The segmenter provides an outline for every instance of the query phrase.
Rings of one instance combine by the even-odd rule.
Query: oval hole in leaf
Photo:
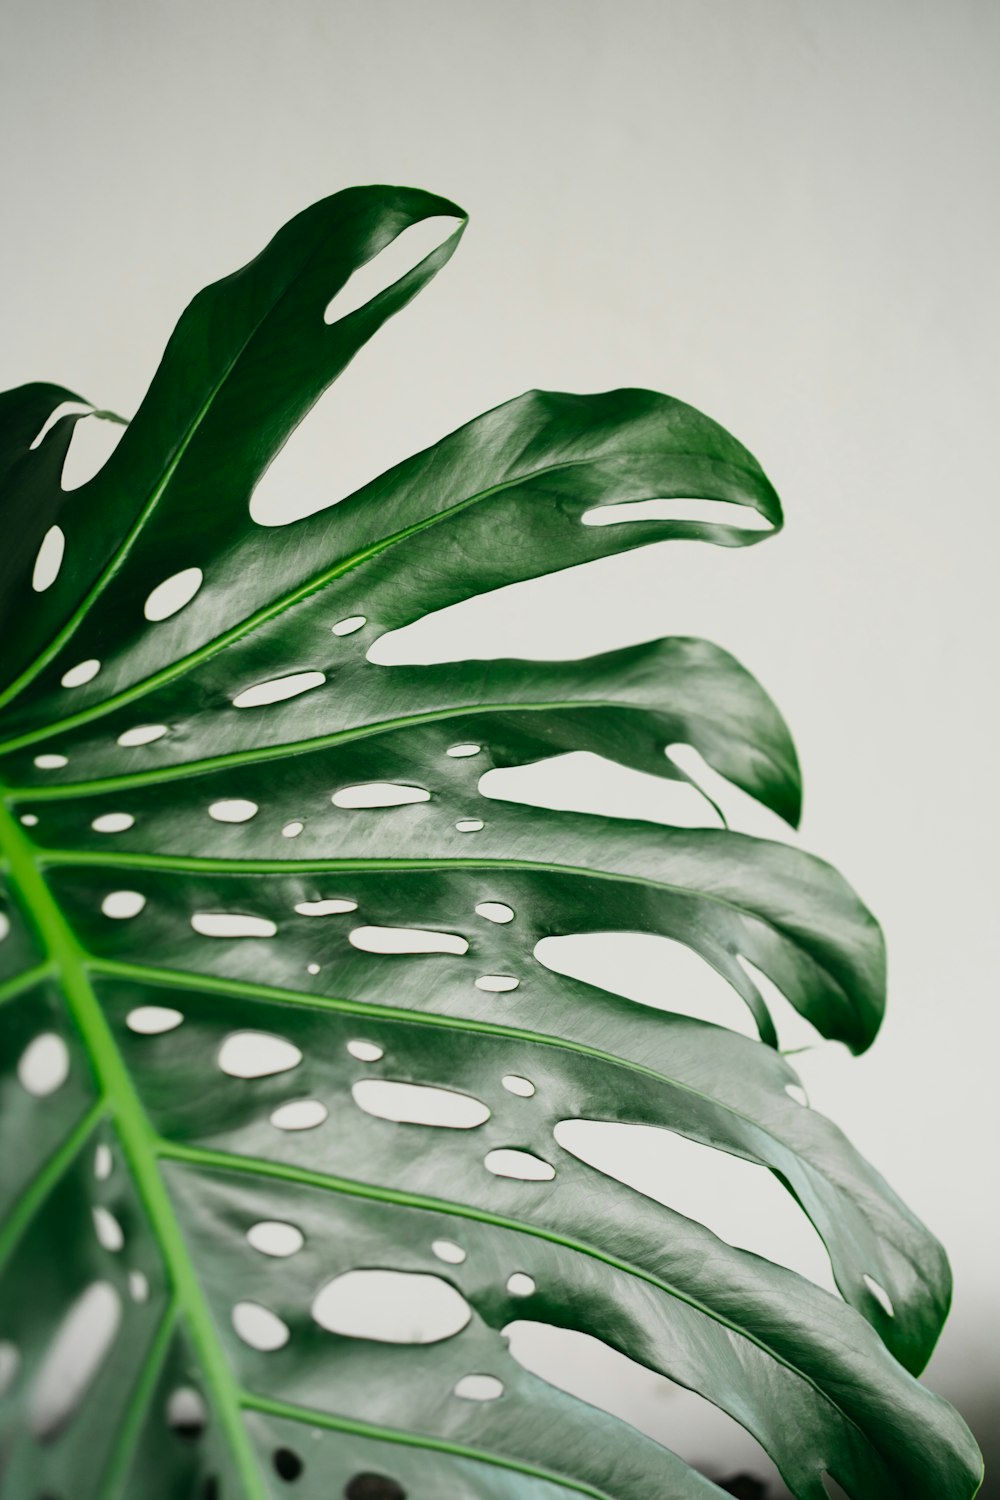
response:
[[[144,604],[144,615],[149,622],[158,622],[170,618],[191,602],[202,586],[204,574],[199,567],[191,567],[180,571],[164,580],[151,591]]]
[[[528,1181],[551,1181],[556,1175],[555,1170],[551,1165],[532,1153],[516,1148],[499,1148],[489,1152],[485,1158],[485,1165],[494,1175]]]
[[[83,1291],[63,1318],[46,1353],[33,1385],[29,1402],[29,1426],[37,1441],[44,1442],[54,1439],[74,1416],[113,1344],[121,1322],[122,1304],[116,1289],[108,1282],[95,1282]]]
[[[39,820],[37,815],[32,813],[21,814],[20,821],[24,827],[34,827],[38,825]]]
[[[91,1209],[96,1236],[101,1247],[108,1252],[115,1253],[119,1252],[124,1246],[124,1234],[120,1223],[108,1209],[100,1204]]]
[[[218,1055],[218,1066],[223,1073],[235,1078],[249,1079],[270,1076],[292,1070],[302,1062],[302,1052],[296,1045],[277,1035],[248,1030],[231,1033],[223,1042]]]
[[[346,1272],[328,1282],[321,1288],[312,1305],[312,1316],[319,1326],[340,1336],[401,1344],[432,1344],[453,1336],[466,1327],[471,1317],[470,1306],[454,1287],[433,1274],[364,1269]]]
[[[319,917],[328,915],[348,913],[357,909],[357,903],[347,899],[331,898],[297,903],[294,909],[298,914],[311,917]]]
[[[283,837],[288,838],[298,837],[304,831],[304,823],[298,820],[294,820],[284,824],[281,830]]]
[[[146,897],[139,892],[128,890],[120,890],[108,894],[102,901],[101,909],[104,915],[115,920],[124,920],[133,918],[142,912],[146,904]]]
[[[457,831],[461,833],[470,833],[481,831],[484,826],[483,820],[473,818],[459,819],[454,825]]]
[[[37,592],[44,592],[54,583],[61,569],[65,550],[65,534],[58,525],[53,525],[46,532],[39,547],[32,575],[32,589]]]
[[[196,912],[191,916],[191,926],[199,934],[216,938],[267,938],[275,936],[278,927],[271,919],[240,913]]]
[[[507,975],[482,975],[475,980],[476,987],[484,992],[504,993],[512,991],[519,987],[519,981],[516,977]]]
[[[274,1110],[270,1116],[270,1122],[277,1128],[287,1131],[310,1130],[324,1123],[328,1116],[328,1109],[317,1099],[300,1099],[287,1102]]]
[[[91,824],[91,828],[95,831],[104,834],[112,834],[126,831],[134,826],[135,820],[134,816],[125,812],[103,814],[94,819]]]
[[[63,769],[68,763],[68,758],[64,755],[56,753],[45,753],[34,757],[34,764],[37,769],[47,770]]]
[[[506,924],[513,920],[515,915],[513,909],[504,903],[494,902],[482,902],[475,906],[476,914],[496,924]]]
[[[352,634],[361,629],[367,623],[366,616],[357,615],[346,618],[338,622],[331,627],[331,631],[335,636],[342,637]]]
[[[531,1097],[536,1093],[534,1084],[529,1080],[518,1075],[505,1075],[502,1079],[502,1086],[509,1092],[519,1097]]]
[[[82,686],[91,681],[96,676],[100,669],[100,661],[92,658],[83,661],[66,671],[60,679],[63,688],[73,688]]]
[[[459,935],[441,931],[410,928],[400,928],[373,926],[361,926],[352,930],[349,935],[350,944],[362,951],[380,954],[447,953],[459,955],[468,952],[468,941]]]
[[[156,741],[167,733],[167,726],[162,724],[150,724],[137,726],[124,732],[118,736],[117,742],[119,746],[128,748],[142,746]]]
[[[207,1426],[207,1409],[203,1398],[200,1393],[192,1387],[178,1387],[169,1395],[166,1407],[166,1418],[168,1426],[180,1437],[186,1440],[194,1440],[201,1436]]]
[[[156,1035],[168,1032],[181,1025],[184,1019],[183,1013],[172,1007],[149,1005],[135,1008],[126,1016],[126,1023],[129,1029],[140,1035]]]
[[[516,1272],[511,1274],[506,1284],[506,1289],[511,1296],[522,1297],[533,1295],[536,1289],[536,1284],[532,1277],[522,1272]]]
[[[582,525],[601,526],[633,522],[656,521],[692,521],[735,528],[745,532],[770,531],[774,528],[767,519],[751,507],[732,502],[693,497],[689,498],[656,498],[591,508],[581,516]]]
[[[449,757],[462,759],[474,757],[480,753],[482,748],[481,745],[472,743],[461,743],[450,746],[445,752]]]
[[[371,1115],[385,1120],[455,1129],[470,1129],[480,1125],[490,1118],[490,1109],[473,1096],[432,1086],[377,1079],[362,1079],[352,1084],[352,1094],[359,1107]]]
[[[250,1347],[261,1352],[272,1352],[284,1346],[290,1338],[290,1330],[281,1318],[271,1310],[256,1302],[247,1300],[236,1303],[231,1310],[232,1325],[238,1336]]]
[[[752,1252],[798,1273],[837,1295],[828,1254],[820,1237],[797,1202],[768,1168],[696,1141],[659,1126],[577,1119],[560,1121],[553,1130],[558,1146],[593,1168],[705,1226],[726,1243]]]
[[[440,1239],[434,1241],[431,1248],[436,1257],[449,1264],[462,1264],[466,1259],[466,1251],[452,1240]]]
[[[322,320],[329,325],[357,310],[394,284],[436,250],[456,228],[461,221],[449,216],[438,215],[424,219],[407,227],[379,252],[354,272],[326,306]]]
[[[113,1158],[111,1150],[107,1143],[101,1142],[96,1149],[94,1159],[94,1176],[99,1181],[104,1181],[110,1178],[113,1168]]]
[[[454,1387],[453,1394],[462,1399],[477,1401],[489,1401],[497,1399],[503,1394],[504,1388],[503,1383],[495,1377],[483,1374],[470,1374],[461,1378]]]
[[[129,1293],[133,1301],[139,1304],[143,1304],[149,1299],[149,1282],[144,1273],[138,1270],[130,1270],[127,1277]]]
[[[10,930],[10,921],[6,914],[0,909],[0,942],[4,941],[8,935]]]
[[[257,804],[250,799],[240,798],[230,798],[216,800],[208,807],[209,815],[216,821],[235,824],[247,822],[256,815],[259,809]]]
[[[303,1233],[298,1227],[284,1221],[272,1220],[264,1220],[256,1223],[247,1230],[246,1237],[251,1246],[259,1252],[273,1258],[287,1258],[297,1253],[304,1243]]]
[[[23,1088],[31,1095],[41,1098],[56,1092],[66,1081],[70,1068],[70,1057],[66,1041],[55,1032],[46,1032],[35,1037],[22,1053],[17,1066],[17,1076]]]
[[[331,800],[336,807],[352,809],[393,807],[430,800],[430,794],[426,789],[413,785],[390,783],[368,783],[345,787],[334,793]]]
[[[368,1063],[380,1060],[384,1054],[383,1048],[376,1044],[361,1040],[352,1040],[347,1043],[347,1052],[357,1060]]]
[[[240,692],[232,701],[235,708],[258,707],[294,698],[323,685],[327,679],[322,671],[304,671],[259,683]]]

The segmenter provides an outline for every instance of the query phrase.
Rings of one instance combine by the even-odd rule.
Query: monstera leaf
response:
[[[300,214],[247,267],[200,294],[182,317],[146,398],[101,472],[70,494],[60,484],[79,399],[56,386],[28,385],[3,396],[3,878],[2,1266],[3,1494],[20,1500],[505,1497],[695,1497],[722,1492],[649,1438],[539,1380],[513,1360],[501,1330],[519,1316],[584,1332],[705,1396],[756,1435],[800,1500],[825,1500],[827,1474],[854,1500],[967,1497],[976,1491],[979,1457],[959,1418],[917,1382],[950,1300],[943,1251],[833,1126],[804,1105],[754,975],[766,974],[819,1033],[861,1052],[877,1033],[885,991],[880,929],[836,872],[800,851],[733,833],[540,809],[483,795],[482,773],[584,749],[657,776],[684,779],[667,747],[690,745],[714,771],[793,823],[800,807],[797,761],[785,726],[761,688],[721,649],[675,638],[580,661],[378,666],[366,654],[378,635],[483,591],[670,537],[744,546],[781,527],[779,500],[754,458],[719,426],[677,400],[637,389],[589,397],[533,392],[488,413],[319,514],[281,528],[256,525],[247,507],[255,485],[296,424],[364,342],[447,262],[465,222],[456,206],[422,192],[374,187],[344,192]],[[558,1143],[560,1122],[582,1119],[650,1124],[771,1169],[827,1243],[840,1298],[600,1173]],[[728,978],[753,1012],[761,1040],[646,1006],[552,972],[534,954],[544,936],[618,930],[665,934]],[[442,215],[455,220],[452,236],[397,281],[339,319],[326,310],[339,287],[411,224]],[[358,1326],[371,1278],[445,1321],[443,1329]],[[589,511],[652,499],[717,501],[711,520],[631,511],[590,524]]]

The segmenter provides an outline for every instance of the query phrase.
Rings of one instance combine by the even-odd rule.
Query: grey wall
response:
[[[298,0],[6,2],[0,50],[0,198],[6,214],[0,384],[53,378],[127,414],[135,408],[176,314],[195,289],[250,257],[288,215],[338,187],[372,180],[412,182],[450,195],[470,209],[473,224],[456,259],[432,288],[363,354],[272,472],[273,494],[303,509],[321,503],[484,408],[533,384],[581,391],[640,383],[681,395],[723,421],[763,459],[785,500],[789,527],[780,540],[741,555],[690,546],[653,549],[468,608],[458,641],[452,620],[429,625],[409,649],[572,655],[673,631],[702,633],[732,648],[774,693],[795,730],[807,777],[804,842],[841,865],[885,923],[891,954],[890,1016],[875,1049],[859,1062],[824,1047],[801,1060],[815,1103],[833,1115],[949,1245],[958,1281],[954,1315],[929,1374],[988,1440],[985,1416],[998,1397],[995,1173],[996,975],[996,499],[993,475],[998,333],[996,180],[1000,9],[986,0],[502,0]],[[596,1365],[595,1382],[645,1424],[671,1435],[670,1396]],[[650,954],[630,958],[637,990],[658,980]]]

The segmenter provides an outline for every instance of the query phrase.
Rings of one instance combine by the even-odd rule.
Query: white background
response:
[[[929,1375],[987,1440],[986,1417],[997,1398],[995,1087],[998,1047],[995,950],[996,571],[997,165],[1000,10],[986,0],[648,0],[472,0],[114,3],[6,3],[0,50],[0,193],[5,219],[0,385],[51,378],[127,415],[135,409],[175,318],[194,291],[248,259],[294,211],[344,185],[382,180],[429,187],[464,204],[473,222],[452,265],[359,359],[268,476],[297,510],[326,502],[480,411],[532,385],[577,391],[643,384],[681,396],[722,421],[760,457],[785,500],[789,527],[779,540],[743,553],[690,545],[663,546],[509,591],[415,636],[414,650],[572,656],[673,632],[703,634],[734,651],[771,690],[793,727],[807,778],[804,842],[843,868],[886,926],[891,960],[890,1011],[880,1040],[861,1061],[828,1047],[802,1059],[814,1102],[832,1114],[949,1246],[957,1279],[955,1310]],[[676,1418],[684,1400],[642,1375],[594,1366],[604,1397],[696,1458],[757,1465],[751,1448]],[[651,952],[632,956],[631,984],[652,994],[661,974]]]

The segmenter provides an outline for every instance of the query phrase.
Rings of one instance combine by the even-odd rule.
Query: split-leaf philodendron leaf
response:
[[[70,493],[60,475],[82,402],[62,387],[33,383],[0,396],[2,516],[0,1084],[5,1146],[0,1158],[0,1493],[11,1500],[438,1500],[442,1498],[690,1500],[722,1492],[650,1438],[545,1383],[513,1360],[502,1329],[521,1318],[584,1332],[707,1398],[758,1438],[799,1500],[827,1500],[827,1475],[853,1500],[962,1500],[978,1487],[979,1455],[957,1414],[917,1382],[950,1302],[942,1249],[834,1126],[803,1105],[755,975],[765,974],[820,1034],[861,1052],[877,1033],[885,998],[882,936],[874,919],[832,868],[794,848],[730,832],[543,809],[483,795],[482,773],[582,750],[661,777],[684,779],[667,747],[689,745],[721,776],[794,824],[801,786],[790,734],[762,688],[725,652],[698,639],[666,639],[584,660],[380,666],[367,658],[374,639],[440,608],[510,583],[672,537],[743,547],[781,527],[780,503],[756,460],[717,424],[675,399],[640,389],[588,396],[533,391],[471,422],[324,511],[280,528],[257,525],[248,508],[255,486],[298,422],[367,340],[447,263],[465,224],[459,208],[421,191],[379,187],[342,192],[294,218],[248,266],[199,294],[183,315],[145,399],[100,473]],[[826,1242],[840,1298],[598,1171],[558,1144],[559,1122],[582,1119],[654,1125],[773,1171]],[[552,971],[534,955],[545,936],[618,931],[657,933],[686,945],[731,982],[751,1010],[761,1039],[643,1005]],[[326,1310],[374,1272],[402,1273],[417,1307],[441,1306],[453,1321],[429,1343],[337,1325]],[[354,311],[326,321],[337,290],[411,224],[446,215],[456,224],[434,252]],[[675,499],[717,502],[709,520],[679,514],[588,524],[594,508]],[[413,1122],[423,1086],[460,1096],[446,1125]]]

